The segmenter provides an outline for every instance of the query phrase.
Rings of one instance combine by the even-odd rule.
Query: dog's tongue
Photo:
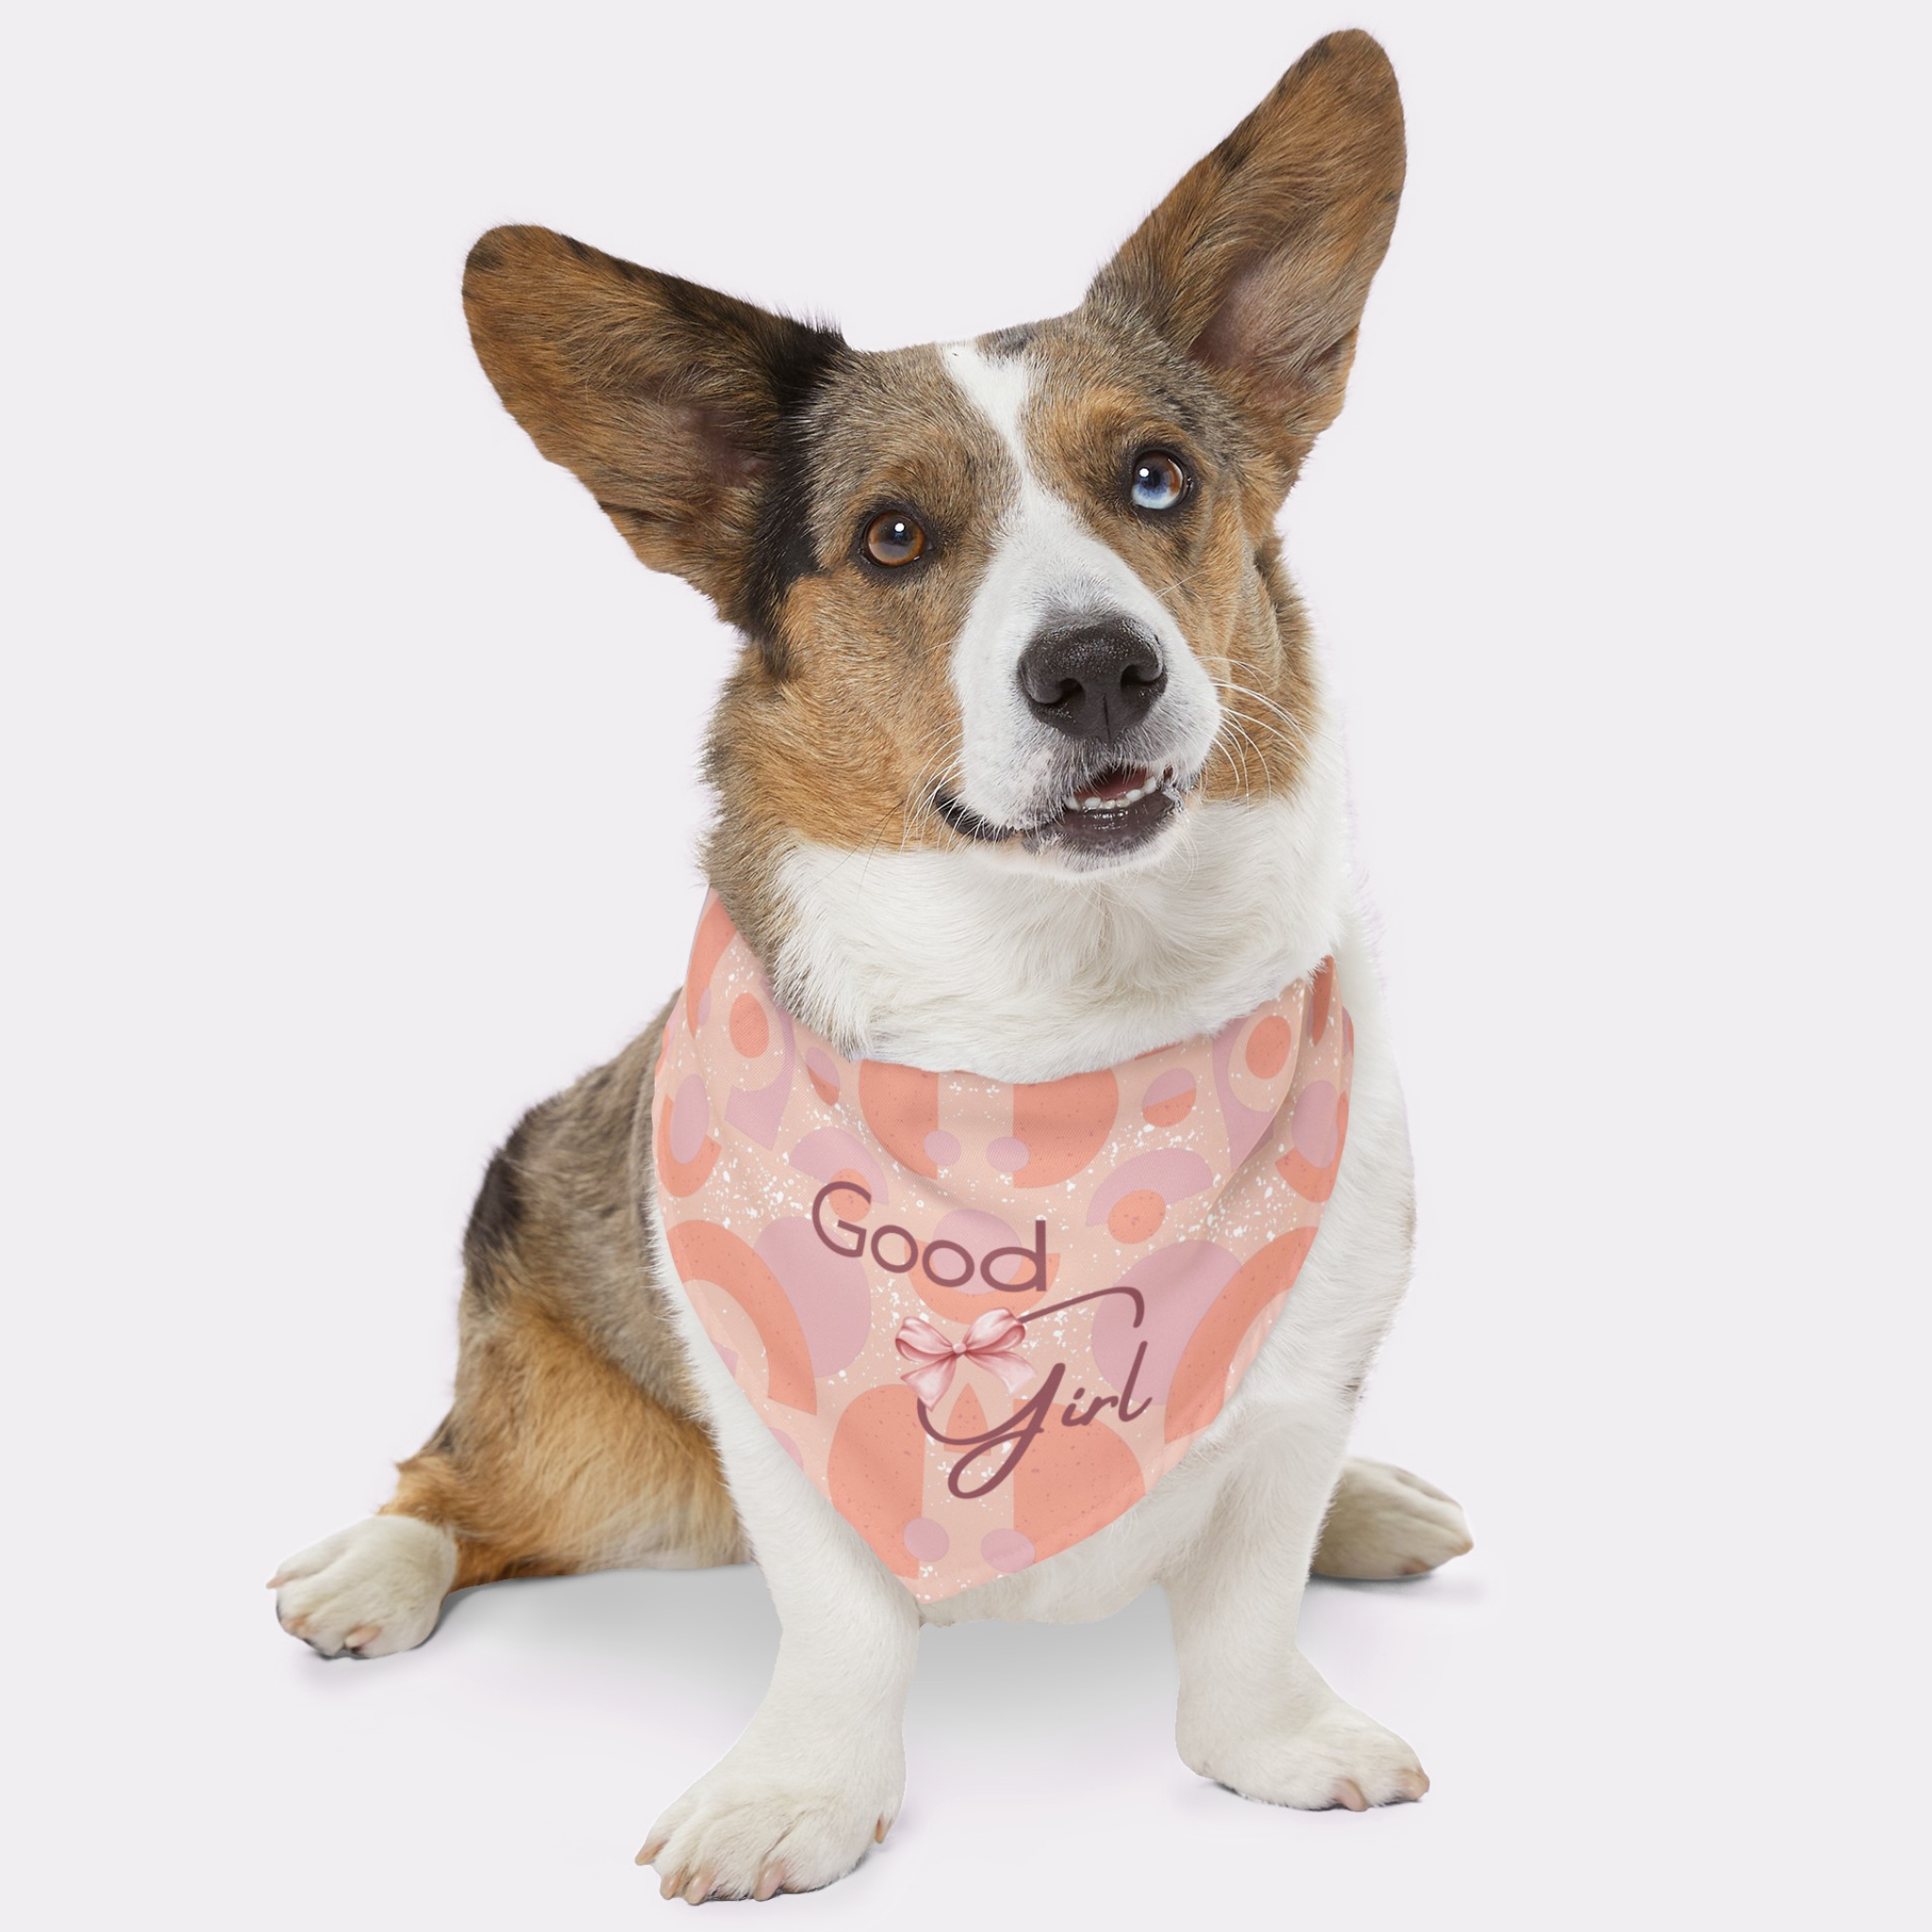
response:
[[[1146,768],[1138,766],[1116,768],[1104,774],[1073,794],[1077,802],[1092,800],[1104,803],[1118,799],[1146,783],[1150,775]]]

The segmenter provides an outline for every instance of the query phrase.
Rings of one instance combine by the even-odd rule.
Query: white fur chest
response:
[[[781,883],[793,924],[774,965],[774,990],[790,1010],[848,1052],[938,1071],[964,1069],[1007,1081],[1041,1081],[1119,1062],[1183,1038],[1208,1033],[1271,997],[1333,951],[1349,916],[1337,777],[1330,759],[1315,762],[1291,798],[1248,805],[1202,805],[1155,863],[1114,875],[1050,877],[975,852],[843,852],[800,845],[786,858]]]

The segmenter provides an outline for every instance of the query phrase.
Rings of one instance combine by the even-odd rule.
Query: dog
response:
[[[1428,1783],[1408,1744],[1336,1696],[1295,1647],[1306,1577],[1420,1574],[1472,1546],[1460,1507],[1428,1483],[1344,1453],[1360,1384],[1411,1272],[1412,1184],[1404,1111],[1344,841],[1341,761],[1308,623],[1285,570],[1274,522],[1314,441],[1341,408],[1370,283],[1390,242],[1406,164],[1400,95],[1382,48],[1357,31],[1322,40],[1143,222],[1068,315],[967,341],[882,354],[535,226],[493,229],[469,256],[463,301],[483,369],[542,455],[574,470],[642,561],[695,584],[742,641],[708,733],[709,901],[684,992],[624,1052],[524,1118],[490,1164],[467,1230],[455,1403],[380,1512],[285,1561],[272,1582],[282,1626],[325,1656],[383,1657],[424,1641],[448,1591],[509,1576],[758,1561],[784,1630],[771,1690],[739,1743],[656,1822],[638,1858],[690,1902],[816,1889],[841,1877],[893,1824],[904,1787],[901,1719],[924,1622],[1102,1618],[1158,1581],[1170,1592],[1180,1677],[1176,1742],[1192,1770],[1259,1801],[1353,1809],[1421,1798]],[[1151,1401],[1143,1295],[1074,1265],[1076,1242],[1143,1240],[1140,1207],[1013,1228],[1004,1274],[964,1240],[866,1219],[876,1191],[917,1207],[959,1137],[900,1132],[947,1078],[1012,1116],[1160,1064],[1175,1083],[1243,1036],[1247,1071],[1212,1061],[1227,1119],[1273,1120],[1232,1083],[1289,1076],[1284,1041],[1331,1055],[1317,1150],[1228,1158],[1214,1187],[1251,1187],[1269,1256],[1286,1251],[1268,1214],[1302,1215],[1294,1255],[1226,1322],[1189,1417],[1148,1449],[1132,1446]],[[705,1053],[770,1065],[778,1028],[800,1106],[832,1119],[842,1081],[889,1083],[877,1137],[824,1179],[808,1218],[861,1332],[880,1296],[926,1297],[877,1347],[876,1388],[854,1397],[899,1461],[972,1438],[941,1502],[980,1538],[923,1520],[880,1531],[773,1419],[811,1411],[820,1365],[781,1311],[726,1334],[756,1298],[712,1291],[752,1246],[691,1214],[705,1187],[792,1187],[806,1153],[771,1167],[707,1093]],[[1034,1375],[1042,1293],[1133,1297],[1128,1314],[1092,1315],[1091,1354],[1141,1338],[1110,1393],[1004,1406]],[[988,1187],[1018,1188],[1024,1136],[1009,1159],[989,1141]],[[1024,1450],[1061,1474],[993,1490]],[[1077,1108],[1049,1122],[1055,1148],[1087,1132]],[[1039,1500],[1074,1493],[1075,1535]],[[759,1376],[733,1373],[740,1348],[765,1356]]]

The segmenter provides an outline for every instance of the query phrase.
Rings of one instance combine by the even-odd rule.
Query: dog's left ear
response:
[[[1146,324],[1210,372],[1242,411],[1263,448],[1280,463],[1285,491],[1317,434],[1340,412],[1367,290],[1391,239],[1405,171],[1404,120],[1392,68],[1379,44],[1364,32],[1334,34],[1312,46],[1233,133],[1191,170],[1093,282],[1086,305],[1101,317]]]

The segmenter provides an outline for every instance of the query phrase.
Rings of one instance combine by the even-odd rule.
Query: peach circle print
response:
[[[657,1205],[677,1277],[723,1364],[778,1444],[914,1594],[926,1602],[1024,1571],[1108,1524],[1151,1490],[1221,1411],[1290,1293],[1338,1178],[1345,1142],[1353,1030],[1336,994],[1331,962],[1213,1036],[1157,1050],[1126,1064],[1032,1085],[842,1058],[785,1012],[714,895],[708,901],[657,1069],[653,1143]]]

